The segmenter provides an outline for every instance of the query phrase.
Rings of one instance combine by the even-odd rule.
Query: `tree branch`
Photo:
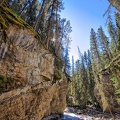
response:
[[[6,0],[4,0],[0,3],[1,6],[5,1]]]
[[[110,9],[112,5],[111,2],[107,9],[103,15],[103,18],[108,12],[109,14]]]

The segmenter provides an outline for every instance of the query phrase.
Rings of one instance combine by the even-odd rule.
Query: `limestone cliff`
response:
[[[113,59],[111,63],[106,67],[107,68],[103,70],[99,73],[98,78],[96,81],[95,91],[95,95],[97,99],[97,100],[100,104],[104,111],[107,110],[116,112],[120,112],[120,55],[117,56],[117,57]]]
[[[40,120],[45,116],[56,113],[61,114],[65,108],[66,102],[66,95],[68,84],[66,76],[62,72],[61,70],[59,74],[59,71],[54,67],[55,61],[55,57],[50,51],[45,49],[45,48],[41,43],[36,34],[32,29],[27,27],[21,26],[22,25],[20,22],[18,26],[14,19],[15,24],[10,24],[9,20],[12,21],[12,16],[16,19],[18,18],[10,14],[7,19],[7,27],[4,20],[5,16],[9,11],[6,10],[5,12],[3,7],[3,16],[0,16],[1,29],[0,32],[0,120]]]

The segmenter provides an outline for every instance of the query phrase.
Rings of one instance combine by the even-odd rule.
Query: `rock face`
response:
[[[14,25],[10,25],[6,32],[4,31],[0,31],[0,120],[40,120],[45,116],[56,113],[61,114],[65,108],[66,102],[66,95],[68,84],[67,79],[63,73],[62,72],[61,77],[58,81],[55,76],[56,69],[54,66],[54,62],[55,56],[43,47],[38,39],[36,39],[34,34],[31,30],[27,29],[23,29],[19,27]]]
[[[101,104],[100,105],[103,109],[103,111],[107,110],[116,112],[120,112],[120,55],[118,55],[110,64],[106,69],[102,70],[99,75],[97,80],[96,81],[95,92],[94,90],[97,101]]]

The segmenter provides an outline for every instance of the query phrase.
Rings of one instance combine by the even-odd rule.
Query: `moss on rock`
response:
[[[11,23],[21,27],[30,29],[35,35],[36,38],[39,39],[40,43],[44,46],[44,44],[41,39],[40,35],[32,28],[34,27],[32,27],[21,18],[16,14],[4,3],[1,5],[0,6],[0,15],[1,13],[0,18],[1,29],[3,29],[4,30],[8,28],[10,22]]]
[[[5,76],[1,75],[0,76],[0,84],[5,83],[7,82],[7,78]]]
[[[3,30],[7,28],[7,26],[3,17],[0,15],[0,21],[1,27]]]
[[[55,69],[54,76],[55,81],[56,80],[60,80],[62,78],[62,74],[59,70]]]

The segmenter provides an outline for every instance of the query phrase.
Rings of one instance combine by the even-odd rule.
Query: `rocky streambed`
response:
[[[68,107],[65,109],[65,111],[63,115],[61,119],[60,117],[60,120],[120,120],[120,113],[112,113],[112,116],[110,113],[106,112],[102,112],[102,110],[100,109],[98,109],[94,107],[87,107],[87,108],[82,110],[78,108]]]
[[[101,109],[98,109],[94,107],[87,107],[87,108],[82,110],[78,108],[71,107],[67,107],[65,110],[63,115],[52,115],[45,118],[42,120],[120,120],[120,113],[112,113],[112,116],[110,113],[106,112],[102,112]]]

